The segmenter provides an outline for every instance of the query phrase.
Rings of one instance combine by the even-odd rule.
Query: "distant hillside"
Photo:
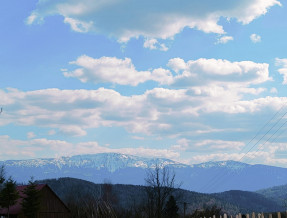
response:
[[[101,183],[106,180],[108,180],[115,184],[145,185],[146,170],[155,167],[156,164],[169,167],[176,175],[176,180],[183,183],[182,188],[192,191],[207,193],[212,193],[233,190],[256,191],[256,190],[285,184],[287,180],[287,168],[282,168],[263,165],[251,165],[239,162],[231,161],[208,162],[200,164],[188,165],[162,158],[147,158],[129,155],[114,153],[104,153],[100,154],[80,155],[69,157],[25,160],[20,160],[0,161],[0,165],[4,164],[8,175],[10,175],[19,183],[28,181],[31,176],[38,180],[53,178],[70,177],[82,179],[96,183]]]
[[[227,202],[237,206],[242,213],[248,213],[254,211],[268,212],[277,211],[282,211],[284,210],[282,206],[277,204],[275,201],[267,197],[257,193],[244,191],[234,190],[225,192],[221,193],[216,193],[211,195],[214,196]]]
[[[264,189],[263,189],[256,191],[258,193],[266,197],[267,198],[271,199],[277,203],[279,205],[285,208],[283,209],[286,210],[287,208],[287,185],[283,185],[281,186],[275,186],[270,188]]]
[[[274,202],[266,198],[259,194],[245,191],[231,191],[222,193],[210,194],[204,194],[180,189],[176,191],[175,195],[178,201],[178,205],[182,210],[183,202],[187,202],[187,212],[190,213],[195,210],[209,206],[217,205],[220,208],[230,214],[235,214],[239,212],[243,213],[256,211],[255,212],[283,211],[283,209]],[[38,183],[46,183],[55,191],[65,203],[68,203],[72,196],[77,196],[77,199],[86,198],[91,195],[99,197],[104,193],[104,184],[96,184],[84,180],[69,178],[61,178],[59,179],[53,179],[38,181]],[[112,185],[113,196],[116,196],[117,200],[117,206],[129,209],[140,205],[144,202],[145,192],[145,186],[123,185],[118,184],[116,185]]]

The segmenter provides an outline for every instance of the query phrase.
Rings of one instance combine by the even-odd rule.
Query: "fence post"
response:
[[[246,214],[246,218],[250,218],[250,215],[248,214]]]
[[[264,218],[264,213],[262,211],[261,215],[261,218]]]
[[[215,214],[214,216],[213,214],[213,218],[216,218]]]
[[[239,218],[238,214],[236,214],[236,218]]]
[[[242,214],[240,212],[239,214],[239,218],[242,218]]]
[[[255,218],[255,212],[252,212],[252,218]]]
[[[277,218],[281,218],[281,213],[279,212],[277,212]]]
[[[227,218],[227,214],[225,212],[223,216],[225,218]]]
[[[272,214],[269,214],[269,218],[272,218]]]

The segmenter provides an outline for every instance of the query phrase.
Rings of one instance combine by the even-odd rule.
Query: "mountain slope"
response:
[[[195,191],[208,193],[232,190],[236,190],[253,191],[279,185],[287,184],[287,169],[283,168],[261,165],[253,165],[232,161],[209,162],[200,164],[190,165],[182,164],[171,160],[158,158],[144,158],[135,156],[112,153],[105,153],[101,154],[77,155],[78,156],[44,159],[22,160],[13,160],[1,162],[0,163],[5,165],[8,175],[12,175],[13,178],[19,182],[25,182],[32,176],[36,179],[42,179],[66,177],[78,178],[97,183],[101,183],[106,180],[110,181],[115,184],[122,184],[145,185],[146,170],[154,168],[157,163],[160,167],[167,166],[176,174],[176,179],[178,183],[183,183],[182,188]]]
[[[271,199],[277,203],[279,205],[280,205],[285,208],[286,211],[287,205],[287,185],[283,185],[281,186],[275,186],[270,188],[264,189],[262,189],[255,192],[258,193],[266,197],[267,198]]]
[[[231,191],[222,193],[210,194],[204,194],[181,189],[179,189],[174,193],[178,203],[178,205],[182,210],[183,204],[182,202],[187,202],[187,212],[191,213],[197,209],[215,205],[230,214],[257,212],[262,212],[279,211],[283,209],[272,201],[259,194],[250,192],[240,191]],[[104,193],[104,184],[95,184],[84,180],[69,178],[61,178],[59,179],[53,179],[38,181],[38,183],[44,183],[49,185],[66,204],[68,204],[72,195],[76,195],[78,199],[86,199],[92,196],[98,199]],[[116,197],[115,206],[127,209],[140,206],[145,203],[145,186],[123,185],[118,184],[116,185],[112,185],[112,195]]]
[[[242,213],[249,213],[254,211],[261,212],[283,211],[283,207],[273,200],[266,197],[258,193],[244,191],[234,190],[233,190],[225,192],[212,194],[211,195],[232,204],[237,206],[241,212]]]

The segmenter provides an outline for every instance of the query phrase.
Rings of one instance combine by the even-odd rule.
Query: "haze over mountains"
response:
[[[256,191],[256,190],[287,184],[287,169],[283,168],[263,165],[251,165],[239,162],[231,161],[208,162],[194,165],[188,165],[166,159],[158,158],[146,158],[115,153],[102,153],[100,154],[80,155],[69,157],[42,159],[1,161],[0,164],[4,164],[6,168],[7,174],[12,176],[17,182],[25,182],[29,180],[32,175],[37,180],[53,178],[68,177],[78,178],[97,183],[101,183],[107,180],[114,184],[122,184],[145,185],[145,181],[146,173],[149,168],[153,168],[157,164],[160,166],[166,166],[175,172],[177,182],[182,184],[181,188],[193,191],[209,193],[220,192],[231,190]]]

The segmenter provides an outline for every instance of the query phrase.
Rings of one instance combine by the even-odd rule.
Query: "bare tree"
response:
[[[162,218],[163,216],[165,203],[166,203],[168,199],[176,189],[180,187],[180,185],[176,184],[175,181],[175,173],[172,171],[167,167],[161,167],[157,164],[153,170],[150,169],[147,173],[147,176],[145,180],[147,187],[146,186],[147,200],[147,209],[148,217],[153,218],[153,217],[158,218]]]

